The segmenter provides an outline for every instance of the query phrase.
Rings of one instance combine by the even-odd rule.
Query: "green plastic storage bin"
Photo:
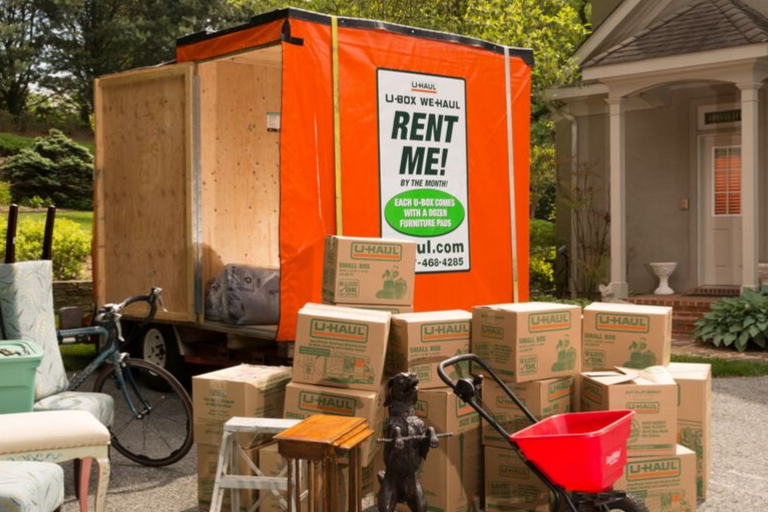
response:
[[[35,374],[43,355],[42,349],[37,345],[24,341],[0,341],[0,414],[23,412],[28,412],[32,411],[35,393]]]

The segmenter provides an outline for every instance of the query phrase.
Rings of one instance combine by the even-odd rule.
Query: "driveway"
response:
[[[768,432],[766,428],[768,417],[768,378],[743,378],[739,379],[718,379],[714,380],[712,431],[712,469],[709,498],[705,504],[699,507],[699,512],[742,512],[746,510],[768,510]],[[112,475],[107,502],[109,512],[196,512],[196,452],[194,448],[182,461],[171,467],[154,469],[139,466],[127,460],[113,450]],[[71,464],[66,464],[67,497],[63,512],[75,512],[79,510],[73,495],[72,472]]]

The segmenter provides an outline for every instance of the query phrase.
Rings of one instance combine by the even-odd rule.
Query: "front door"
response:
[[[729,135],[708,137],[704,139],[701,171],[703,186],[703,205],[704,285],[738,285],[741,281],[742,254],[741,197],[741,156],[740,135]]]

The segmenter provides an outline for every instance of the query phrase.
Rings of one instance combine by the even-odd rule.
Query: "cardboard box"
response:
[[[438,364],[452,356],[469,353],[472,313],[460,310],[447,311],[396,315],[392,317],[386,366],[388,373],[393,374],[406,371],[416,374],[419,378],[419,389],[443,388],[445,385],[437,374]],[[468,364],[451,367],[454,378],[469,376]]]
[[[581,307],[561,304],[530,302],[532,303],[507,304],[473,307],[471,351],[484,359],[505,382],[526,382],[556,377],[571,376],[578,373],[581,344]]]
[[[420,391],[415,414],[424,420],[427,425],[434,427],[437,433],[452,432],[454,437],[440,439],[440,448],[431,451],[422,465],[419,476],[428,504],[429,512],[463,512],[479,510],[482,487],[482,449],[480,435],[480,416],[472,409],[447,389]],[[411,510],[404,504],[398,504],[397,509],[404,512]]]
[[[416,257],[416,243],[403,240],[330,236],[326,238],[322,294],[324,302],[339,304],[348,304],[413,305]]]
[[[644,500],[650,512],[695,512],[697,507],[696,490],[696,457],[693,451],[681,446],[676,446],[676,450],[670,455],[655,457],[645,457],[629,459],[624,474],[616,483],[614,487],[631,493]]]
[[[574,377],[557,378],[525,383],[507,385],[536,418],[540,420],[556,414],[571,412]],[[486,379],[483,383],[482,392],[482,403],[485,408],[500,424],[507,432],[512,433],[531,425],[530,421],[521,410],[508,396],[500,386],[490,379]],[[487,422],[482,422],[483,445],[510,449],[509,443]]]
[[[699,499],[704,500],[707,496],[708,484],[710,473],[710,430],[712,382],[711,377],[711,364],[670,363],[668,370],[679,386],[678,427],[678,443],[695,452],[697,457],[697,494]]]
[[[364,466],[370,465],[378,448],[377,440],[380,436],[386,412],[383,406],[385,395],[383,388],[375,391],[348,390],[315,386],[291,382],[286,389],[284,414],[286,418],[299,419],[304,419],[315,414],[323,414],[364,418],[377,433],[364,442],[361,449],[361,458]]]
[[[408,313],[412,313],[414,309],[412,305],[366,305],[360,304],[358,305],[354,305],[354,308],[368,310],[383,311],[391,313],[393,315],[403,314]]]
[[[609,369],[618,366],[639,369],[655,366],[666,366],[670,363],[671,350],[672,308],[664,307],[606,303],[594,303],[584,309],[583,322],[583,371]]]
[[[509,448],[506,449],[486,446],[484,450],[485,458],[485,511],[490,512],[508,512],[512,511],[529,512],[550,512],[549,490],[521,460],[515,451]]]
[[[222,429],[225,422],[234,416],[253,417],[282,418],[285,393],[285,387],[291,379],[291,367],[261,366],[244,364],[193,377],[193,426],[195,441],[200,444],[209,445],[220,445],[222,438]],[[263,442],[256,438],[249,440],[242,434],[237,437],[242,446],[248,447]]]
[[[337,307],[325,305],[308,304],[299,311],[294,352],[293,381],[299,383],[364,390],[378,391],[384,377],[384,365],[390,326],[391,315],[386,312]]]
[[[198,506],[200,511],[209,512],[218,463],[220,445],[207,445],[197,444]],[[256,499],[255,491],[249,490],[240,490],[240,512],[247,512]],[[231,493],[228,489],[224,494],[222,512],[231,512]],[[253,474],[245,461],[240,460],[238,470],[239,474],[248,475]],[[246,454],[254,460],[256,460],[258,450],[255,448],[246,450]]]
[[[634,410],[636,414],[632,421],[632,429],[628,445],[628,457],[635,457],[674,454],[677,441],[677,418],[678,386],[664,367],[653,367],[645,370],[637,370],[622,368],[613,371],[583,372],[582,391],[582,411]]]

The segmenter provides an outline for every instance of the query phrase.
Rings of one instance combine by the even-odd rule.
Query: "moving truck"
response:
[[[308,302],[321,300],[324,244],[328,234],[416,241],[417,247],[414,311],[469,309],[474,305],[528,300],[529,123],[532,52],[471,38],[375,21],[337,17],[290,8],[255,16],[245,24],[216,32],[200,32],[178,39],[175,62],[101,77],[95,83],[96,130],[94,278],[96,304],[116,302],[154,286],[161,286],[167,311],[158,313],[156,323],[142,333],[137,348],[147,358],[175,370],[184,362],[268,362],[291,354],[298,310]],[[273,311],[265,319],[233,323],[210,314],[207,301],[217,294],[249,286],[262,297],[229,304],[245,313]],[[141,318],[142,310],[126,310],[126,320]]]

